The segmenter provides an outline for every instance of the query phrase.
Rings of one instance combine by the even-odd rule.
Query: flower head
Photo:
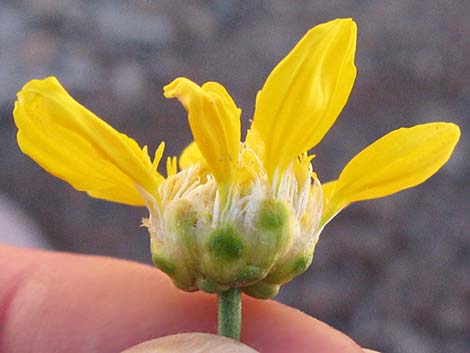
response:
[[[315,246],[322,228],[342,209],[353,202],[386,196],[421,183],[434,174],[450,157],[460,135],[459,127],[451,123],[438,122],[395,130],[367,147],[349,162],[336,180],[321,185],[311,163],[314,156],[308,154],[322,139],[333,124],[347,101],[356,76],[354,61],[356,41],[356,24],[350,19],[338,19],[312,28],[270,74],[258,95],[252,124],[246,135],[245,142],[241,142],[240,119],[241,111],[223,86],[212,81],[200,86],[186,78],[178,78],[163,88],[165,97],[178,99],[184,105],[195,141],[184,150],[179,160],[179,170],[176,157],[168,158],[166,178],[157,171],[165,145],[161,143],[151,161],[146,146],[142,148],[132,139],[118,132],[70,97],[54,77],[28,82],[19,93],[14,112],[20,148],[46,170],[93,197],[148,208],[150,216],[143,223],[149,228],[154,263],[171,277],[178,287],[190,291],[200,289],[209,292],[220,292],[232,287],[239,287],[252,296],[266,298],[274,296],[281,285],[304,271],[311,263]]]

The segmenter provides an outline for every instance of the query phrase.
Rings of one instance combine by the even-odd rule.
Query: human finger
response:
[[[215,296],[202,293],[186,293],[176,289],[167,277],[154,268],[132,262],[101,257],[47,252],[5,247],[0,247],[0,337],[0,351],[6,353],[34,351],[38,353],[56,351],[81,353],[86,352],[115,353],[149,339],[182,332],[202,332],[215,333],[217,328],[216,305]],[[341,352],[364,353],[350,338],[325,324],[299,311],[272,301],[262,301],[244,297],[242,341],[260,352],[326,352],[330,353]]]

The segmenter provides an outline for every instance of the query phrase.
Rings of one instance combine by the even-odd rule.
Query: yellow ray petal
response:
[[[164,179],[154,169],[145,148],[141,149],[134,140],[115,130],[77,102],[65,91],[56,78],[50,77],[43,80],[33,80],[26,84],[19,93],[14,111],[14,117],[18,130],[17,138],[21,150],[49,172],[72,185],[76,189],[87,192],[90,196],[126,204],[142,206],[144,202],[136,188],[136,184],[152,195],[156,194],[157,185]]]
[[[179,165],[181,169],[188,167],[194,164],[201,163],[201,164],[205,163],[205,160],[197,144],[194,141],[188,145],[183,151],[179,159]]]
[[[198,174],[204,179],[210,172],[207,164],[196,142],[193,141],[184,149],[178,161],[180,169],[188,168],[193,165],[198,164],[199,168]]]
[[[329,204],[331,200],[335,190],[336,190],[337,181],[335,180],[334,180],[322,184],[322,188],[323,194],[324,205]]]
[[[265,150],[264,161],[268,174],[272,178],[277,167],[281,173],[300,153],[307,151],[317,145],[333,124],[348,98],[356,76],[354,61],[356,42],[356,24],[350,19],[338,19],[317,26],[310,30],[287,56],[276,67],[269,76],[257,98],[253,127],[257,130],[264,142]]]
[[[247,132],[245,140],[245,144],[246,148],[253,151],[260,160],[263,158],[264,152],[264,143],[260,135],[253,126],[247,131]]]
[[[188,113],[188,118],[193,135],[199,149],[207,163],[210,171],[214,175],[219,187],[226,188],[233,184],[236,176],[236,168],[240,147],[240,110],[222,85],[214,82],[207,82],[201,87],[186,78],[178,78],[164,88],[164,94],[166,98],[177,98],[183,105]]]
[[[328,200],[324,212],[323,223],[325,223],[340,210],[352,202],[383,197],[417,185],[428,179],[444,165],[450,157],[460,137],[460,128],[454,124],[440,122],[419,125],[409,128],[402,128],[391,132],[367,147],[354,157],[345,167],[336,182],[327,183],[323,190]]]
[[[337,180],[333,180],[322,184],[323,198],[323,209],[321,218],[320,227],[322,227],[332,219],[342,208],[347,205],[341,206],[332,202],[334,202],[333,198],[335,190],[336,190]]]

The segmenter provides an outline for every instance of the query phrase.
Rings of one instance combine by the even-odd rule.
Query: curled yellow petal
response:
[[[157,185],[164,179],[153,167],[145,148],[141,149],[134,140],[115,130],[73,99],[53,76],[42,80],[33,80],[26,84],[18,94],[14,112],[15,123],[18,128],[17,140],[21,150],[49,172],[70,184],[78,190],[87,192],[90,196],[126,204],[142,206],[146,204],[137,190],[138,186],[151,195],[156,195]]]
[[[327,200],[325,206],[323,219],[325,223],[341,209],[353,202],[383,197],[417,185],[425,181],[438,171],[449,159],[460,137],[460,131],[459,127],[451,123],[438,122],[419,125],[409,128],[402,128],[391,132],[367,147],[353,158],[344,168],[337,181],[328,183],[323,189]]]
[[[264,141],[264,162],[268,175],[272,178],[277,168],[281,173],[297,156],[318,144],[333,124],[347,101],[356,76],[354,61],[356,42],[356,24],[350,19],[337,19],[315,27],[306,34],[295,47],[276,67],[269,76],[257,98],[253,126]]]
[[[223,86],[214,82],[208,82],[201,86],[185,78],[178,78],[164,88],[164,94],[166,98],[177,98],[183,105],[188,113],[188,119],[195,141],[209,168],[220,188],[226,188],[233,184],[236,176],[236,168],[240,147],[240,110]]]

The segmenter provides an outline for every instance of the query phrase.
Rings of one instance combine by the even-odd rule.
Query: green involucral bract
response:
[[[314,234],[306,235],[301,233],[302,228],[291,205],[286,201],[279,198],[265,198],[261,200],[251,199],[245,206],[245,210],[236,213],[237,217],[229,217],[226,221],[214,222],[211,214],[194,199],[188,198],[173,201],[166,207],[159,232],[151,232],[152,251],[154,264],[171,277],[177,287],[186,291],[201,290],[210,293],[219,293],[234,287],[240,288],[248,294],[258,298],[270,298],[277,294],[280,285],[290,280],[304,271],[311,263],[313,252],[313,246],[305,246],[305,239],[310,238],[312,244]]]

